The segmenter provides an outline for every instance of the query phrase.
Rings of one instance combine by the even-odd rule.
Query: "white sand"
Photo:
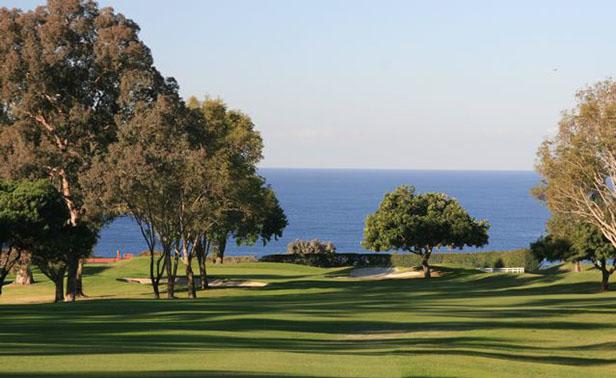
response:
[[[358,268],[354,269],[349,273],[348,277],[357,278],[378,280],[379,279],[399,279],[420,278],[424,277],[423,271],[417,270],[410,268],[386,267],[367,267],[365,268]],[[431,277],[438,277],[442,275],[442,273],[437,271],[431,271]]]
[[[265,282],[246,280],[234,280],[215,279],[211,280],[208,280],[208,287],[243,287],[247,288],[264,287],[269,284]],[[121,278],[117,280],[125,282],[143,284],[151,284],[151,280],[148,278]],[[184,285],[186,284],[186,277],[176,277],[176,283]],[[195,285],[200,285],[200,279],[196,277],[195,280]],[[166,279],[161,279],[160,284],[165,285],[166,283]]]

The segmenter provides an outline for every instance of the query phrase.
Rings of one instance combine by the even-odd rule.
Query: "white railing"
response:
[[[525,273],[525,268],[523,267],[507,267],[503,268],[479,268],[477,269],[484,272],[497,273]]]

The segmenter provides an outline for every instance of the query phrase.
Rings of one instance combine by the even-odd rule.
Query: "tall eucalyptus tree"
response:
[[[160,92],[172,92],[176,90],[175,81],[162,77],[155,68],[149,48],[138,38],[139,28],[136,23],[109,8],[100,9],[94,1],[72,0],[49,0],[47,4],[30,11],[0,8],[0,82],[0,160],[5,178],[42,177],[50,179],[59,189],[70,214],[70,222],[74,226],[84,223],[96,224],[101,222],[100,215],[88,209],[80,180],[89,170],[95,157],[107,154],[109,145],[116,140],[118,127],[127,122],[142,108],[140,104],[153,102]],[[80,261],[72,261],[69,267],[69,277],[66,294],[69,300],[82,294]]]

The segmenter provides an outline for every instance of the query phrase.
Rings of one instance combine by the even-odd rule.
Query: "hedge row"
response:
[[[288,263],[306,265],[320,267],[332,267],[355,266],[388,266],[392,265],[392,255],[388,254],[380,254],[374,253],[370,254],[350,253],[336,253],[334,254],[281,254],[267,255],[260,258],[260,261],[265,262]]]
[[[526,249],[519,249],[521,250],[466,253],[437,253],[432,255],[430,259],[431,264],[442,264],[453,265],[468,268],[481,268],[492,267],[496,268],[503,267],[524,267],[526,271],[533,271],[539,268],[539,263],[535,257]],[[420,257],[412,254],[392,254],[391,258],[393,266],[416,266],[421,263]]]
[[[252,256],[225,256],[223,262],[226,264],[231,264],[252,263],[258,261],[256,257]],[[143,251],[138,254],[138,256],[143,256],[150,257],[150,252],[148,251]],[[211,256],[207,256],[206,263],[215,263],[215,259]],[[156,251],[154,256],[160,256],[161,252]]]
[[[332,255],[322,254],[303,255],[295,254],[279,254],[263,256],[260,261],[267,262],[290,263],[321,267],[366,266],[397,266],[406,267],[417,266],[421,264],[421,258],[413,254],[359,253],[337,253]],[[526,271],[533,271],[538,268],[539,263],[528,250],[516,250],[512,251],[454,253],[446,252],[433,254],[430,259],[430,263],[435,265],[444,264],[468,268],[501,267],[524,267]]]

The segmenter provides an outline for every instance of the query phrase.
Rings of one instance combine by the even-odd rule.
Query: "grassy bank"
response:
[[[557,269],[543,274],[497,275],[454,269],[445,277],[427,281],[419,279],[407,280],[367,281],[335,278],[344,270],[337,268],[327,269],[285,264],[262,263],[210,266],[210,273],[217,277],[250,279],[269,282],[269,286],[257,289],[214,289],[199,293],[198,300],[153,301],[147,286],[118,282],[116,278],[146,276],[146,259],[139,258],[107,266],[89,266],[85,286],[92,300],[69,304],[20,304],[16,302],[38,302],[51,300],[52,288],[46,281],[29,288],[6,287],[0,305],[0,375],[19,377],[78,377],[82,376],[153,377],[241,376],[258,377],[300,376],[323,377],[346,376],[569,376],[602,377],[613,375],[616,369],[616,293],[597,294],[599,274],[594,271],[571,273]]]

